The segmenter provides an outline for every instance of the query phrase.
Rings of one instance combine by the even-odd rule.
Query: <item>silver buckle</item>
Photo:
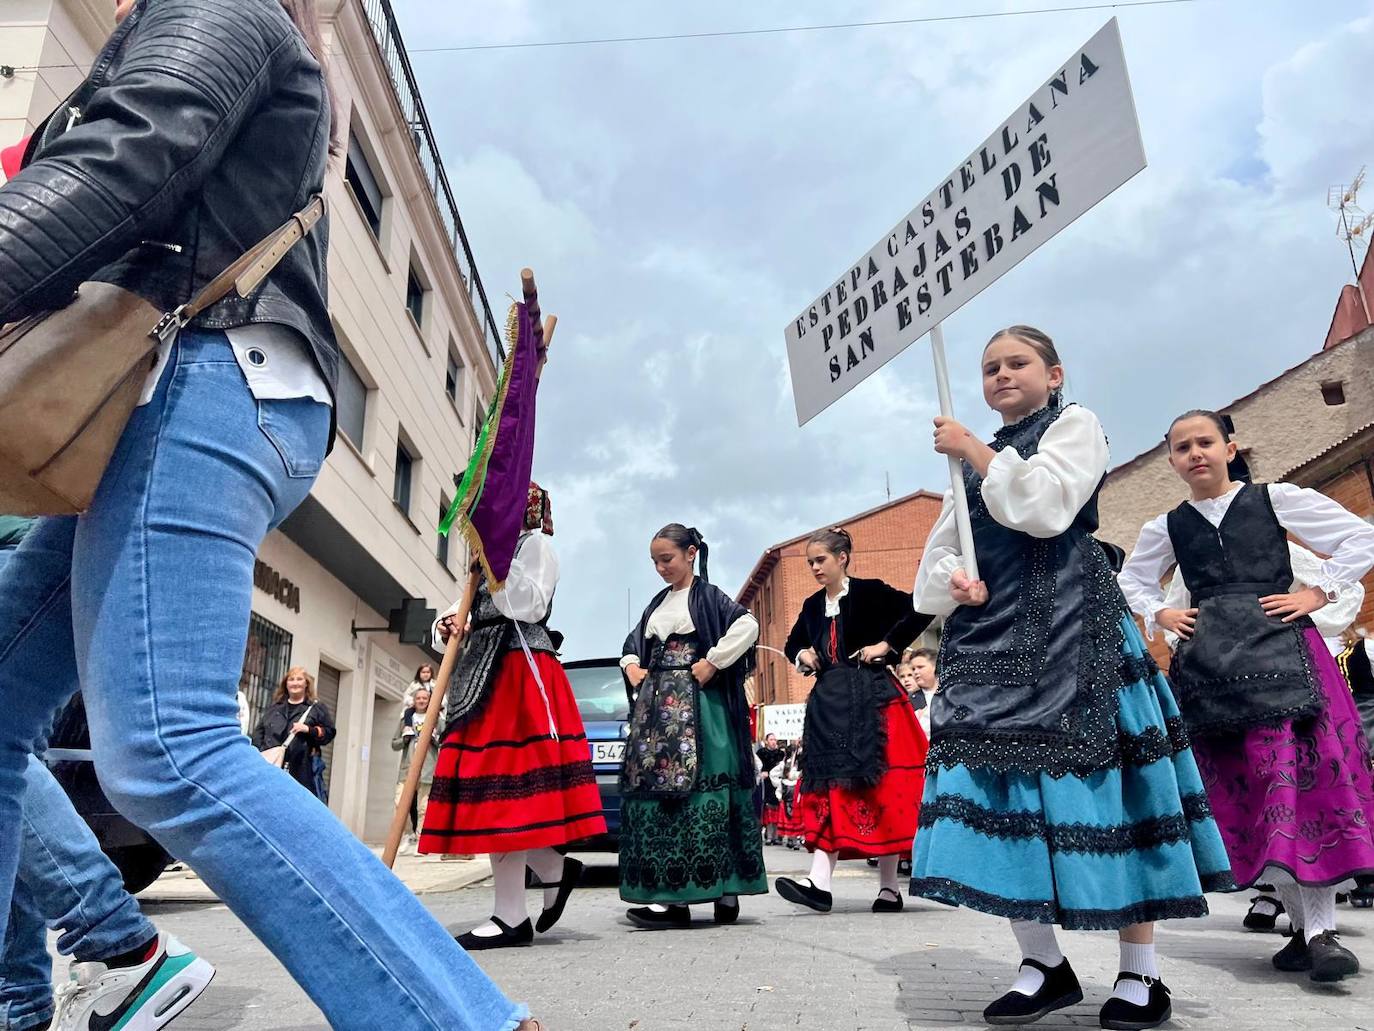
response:
[[[185,325],[184,313],[185,305],[183,304],[171,312],[165,313],[149,334],[161,344],[167,344]]]

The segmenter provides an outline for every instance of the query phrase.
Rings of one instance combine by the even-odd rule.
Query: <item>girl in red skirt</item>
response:
[[[904,904],[898,881],[898,860],[911,849],[916,832],[927,744],[906,694],[886,669],[933,619],[914,610],[912,596],[877,580],[856,578],[847,575],[854,542],[845,530],[834,528],[813,533],[806,548],[807,564],[822,589],[807,599],[786,643],[785,653],[804,672],[817,673],[817,681],[808,697],[803,736],[806,744],[799,803],[807,848],[815,853],[809,878],[779,878],[775,884],[782,898],[824,913],[832,909],[831,877],[838,859],[877,858],[881,887],[872,912],[900,912]]]
[[[484,578],[474,602],[463,652],[447,693],[444,734],[419,847],[421,853],[489,853],[496,887],[492,919],[457,938],[468,951],[531,944],[535,929],[545,933],[558,921],[583,868],[579,861],[561,856],[554,847],[605,833],[606,829],[583,724],[547,625],[558,577],[558,561],[549,541],[553,528],[548,494],[532,482],[525,529],[502,591],[491,593]],[[526,868],[532,870],[545,890],[543,911],[532,927],[525,904]],[[435,622],[435,636],[441,642],[462,629],[452,625],[456,605]]]

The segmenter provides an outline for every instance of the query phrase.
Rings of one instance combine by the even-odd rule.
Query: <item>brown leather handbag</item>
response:
[[[231,292],[247,298],[297,242],[310,232],[326,211],[324,197],[317,195],[309,205],[235,261],[187,303],[166,314],[130,291],[109,283],[83,282],[66,306],[0,328],[0,513],[28,516],[78,514],[88,509],[114,449],[138,401],[161,346],[199,314]]]

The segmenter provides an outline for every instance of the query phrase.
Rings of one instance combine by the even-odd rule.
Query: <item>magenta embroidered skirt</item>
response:
[[[1236,734],[1199,737],[1192,740],[1197,763],[1239,887],[1251,887],[1269,865],[1285,870],[1301,885],[1331,886],[1360,873],[1374,873],[1374,765],[1359,713],[1347,684],[1317,630],[1308,628],[1303,635],[1325,704],[1317,715]]]

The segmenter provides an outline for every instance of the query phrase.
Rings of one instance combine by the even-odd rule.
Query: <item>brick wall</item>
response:
[[[855,576],[879,579],[910,592],[927,538],[941,509],[941,497],[922,491],[836,524],[847,530],[854,538],[855,550],[850,569]],[[771,549],[759,563],[766,574],[747,584],[739,598],[759,620],[761,628],[760,644],[781,650],[806,598],[820,588],[805,565],[806,534]],[[765,704],[803,702],[813,681],[796,673],[781,656],[761,650],[756,678],[756,701]]]

